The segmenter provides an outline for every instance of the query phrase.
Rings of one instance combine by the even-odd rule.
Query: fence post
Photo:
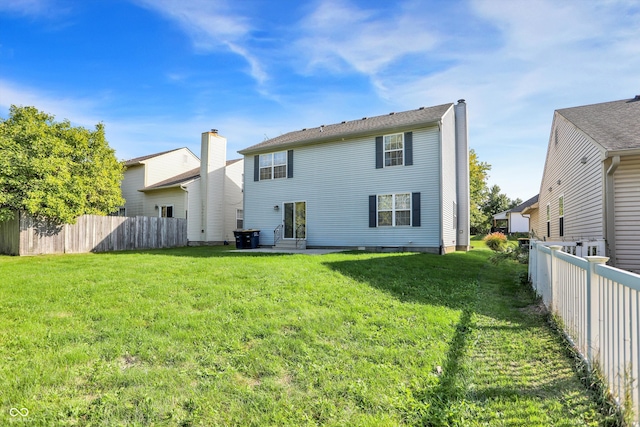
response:
[[[608,257],[598,256],[586,256],[585,259],[589,262],[586,277],[586,293],[587,305],[586,309],[587,343],[587,359],[590,365],[593,363],[594,358],[597,354],[596,346],[599,338],[599,307],[598,284],[595,278],[595,267],[599,264],[605,264],[609,259]]]
[[[550,290],[550,294],[551,300],[549,305],[553,314],[554,310],[557,298],[556,299],[557,281],[557,260],[556,253],[562,249],[562,246],[558,245],[552,245],[548,247],[551,251],[551,276],[549,279]]]

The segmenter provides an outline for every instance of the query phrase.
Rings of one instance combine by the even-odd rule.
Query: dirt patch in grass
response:
[[[520,310],[519,311],[527,315],[531,315],[538,316],[546,315],[548,312],[548,310],[541,301],[518,309]]]

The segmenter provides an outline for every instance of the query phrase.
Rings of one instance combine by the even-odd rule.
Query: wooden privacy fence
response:
[[[640,275],[605,265],[609,258],[601,256],[586,256],[582,258],[563,252],[560,245],[547,246],[542,242],[532,241],[530,249],[529,276],[533,287],[549,310],[561,318],[567,334],[590,366],[597,366],[602,371],[611,393],[621,406],[629,405],[633,411],[635,426],[640,419],[640,384],[639,380],[640,366]]]
[[[46,221],[38,221],[22,213],[16,215],[14,219],[0,224],[0,253],[12,255],[26,255],[99,252],[177,247],[187,245],[187,219],[150,217],[128,217],[85,215],[78,218],[75,224],[56,226]]]

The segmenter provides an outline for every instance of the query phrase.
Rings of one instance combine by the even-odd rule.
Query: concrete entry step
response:
[[[306,248],[306,240],[281,240],[277,242],[277,243],[274,247],[274,248],[279,249],[292,249],[305,250]]]

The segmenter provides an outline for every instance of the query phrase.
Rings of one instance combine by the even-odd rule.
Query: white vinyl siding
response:
[[[167,189],[145,192],[145,209],[143,213],[144,216],[162,216],[162,206],[172,206],[172,217],[177,218],[186,218],[186,205],[187,199],[186,192],[180,188],[167,188]]]
[[[437,125],[426,128],[405,130],[413,132],[413,167],[376,168],[372,159],[375,154],[375,135],[342,141],[329,142],[294,148],[296,175],[295,180],[245,181],[245,227],[261,229],[260,244],[272,244],[274,228],[282,222],[282,213],[272,208],[284,201],[306,200],[307,245],[312,246],[398,246],[439,247],[440,203],[439,131]],[[421,192],[421,227],[369,227],[369,195],[380,194]],[[245,176],[253,177],[254,161],[245,161]]]
[[[442,159],[442,173],[440,180],[443,190],[441,195],[442,199],[443,213],[441,230],[442,238],[442,243],[444,247],[453,250],[457,244],[457,223],[453,209],[454,205],[457,201],[456,193],[457,185],[456,160],[456,149],[455,144],[445,144],[441,149],[440,155]],[[451,110],[443,118],[443,122],[442,131],[444,140],[450,139],[455,141],[455,117]]]
[[[640,273],[640,173],[640,155],[631,157],[621,157],[621,162],[614,175],[615,191],[614,195],[616,256],[616,267]]]
[[[225,231],[224,236],[226,241],[234,241],[234,236],[233,231],[238,228],[238,211],[242,212],[243,208],[242,176],[243,170],[243,161],[239,161],[226,166],[226,171],[224,189],[225,194],[224,198],[225,210],[224,208],[225,222]],[[240,216],[241,221],[242,223],[242,216]]]
[[[201,197],[201,186],[200,179],[196,179],[196,180],[186,185],[187,211],[188,209],[187,224],[187,237],[188,241],[202,241],[203,234],[201,231],[203,227],[202,215],[203,207]]]
[[[190,150],[183,148],[162,155],[145,160],[145,186],[150,186],[193,169],[200,167],[200,161]]]
[[[562,237],[566,240],[602,239],[604,237],[603,220],[604,188],[601,152],[591,140],[573,125],[556,112],[554,117],[539,198],[539,206],[544,209],[548,203],[550,207],[550,222],[551,234],[546,240],[558,240]],[[538,223],[529,225],[539,237],[546,236],[546,214],[538,216]],[[558,199],[560,195],[565,195],[564,210],[564,236],[559,236],[559,210]],[[587,159],[583,164],[582,158]]]
[[[137,190],[144,188],[144,165],[135,165],[137,166],[128,167],[124,174],[121,186],[122,195],[125,200],[125,205],[127,216],[134,216],[143,215],[144,209],[144,193]]]

